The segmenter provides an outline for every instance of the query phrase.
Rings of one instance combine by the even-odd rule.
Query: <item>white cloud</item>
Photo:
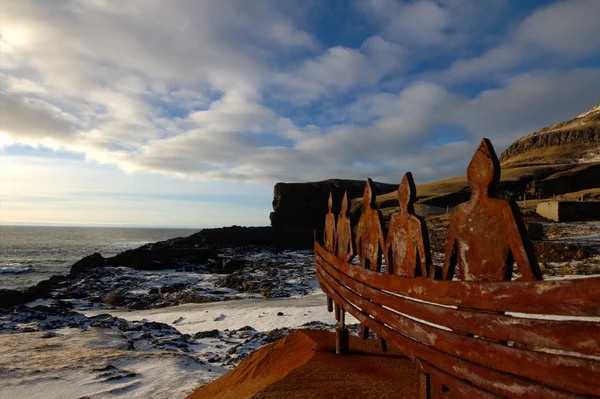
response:
[[[547,63],[548,57],[555,63],[569,65],[580,59],[600,54],[600,46],[597,39],[600,35],[600,25],[597,17],[600,13],[600,2],[593,0],[572,0],[557,2],[535,11],[518,25],[505,41],[481,55],[473,58],[459,60],[447,70],[440,73],[444,81],[451,82],[496,77],[498,73],[514,70],[518,66],[540,60]]]
[[[293,102],[299,105],[320,99],[344,94],[348,90],[376,84],[382,79],[391,73],[398,74],[403,70],[403,62],[407,52],[400,46],[387,41],[378,36],[371,36],[364,41],[359,49],[354,49],[341,46],[336,46],[328,49],[323,53],[304,62],[295,69],[279,74],[275,82],[276,86],[283,89],[283,94],[278,98]]]
[[[190,115],[190,120],[194,122],[198,127],[217,132],[223,130],[239,132],[249,132],[260,133],[272,130],[279,119],[279,117],[271,110],[258,103],[258,99],[252,96],[250,98],[242,93],[232,90],[225,93],[220,99],[213,102],[208,109],[195,112]]]
[[[600,15],[600,2],[593,0],[574,0],[570,1],[562,1],[534,13],[523,22],[516,32],[516,41],[521,41],[541,48],[545,51],[562,57],[577,58],[600,53],[600,47],[598,39],[600,35],[600,25],[598,16]]]
[[[2,129],[11,143],[55,146],[83,154],[87,160],[114,165],[130,173],[148,171],[200,180],[227,180],[268,182],[313,180],[336,177],[397,180],[398,171],[412,170],[420,181],[459,174],[481,137],[490,137],[500,150],[518,136],[579,113],[598,100],[598,69],[550,70],[514,74],[497,81],[499,87],[468,98],[426,78],[417,81],[406,72],[423,60],[422,54],[447,45],[451,52],[484,23],[476,20],[483,6],[469,2],[424,0],[405,4],[376,0],[363,4],[380,24],[379,32],[373,32],[356,48],[340,45],[322,48],[315,37],[301,28],[295,3],[259,1],[177,1],[175,5],[160,1],[129,2],[117,6],[114,2],[96,0],[60,2],[52,6],[13,1],[2,9],[2,19],[12,21],[0,27],[2,44],[10,61],[3,71]],[[592,39],[584,38],[571,48],[565,44],[584,35],[579,28],[549,41],[542,35],[547,24],[556,24],[557,15],[562,15],[568,24],[585,23],[589,18],[570,3],[558,3],[530,16],[499,46],[462,68],[458,62],[448,73],[468,77],[510,68],[522,57],[520,43],[532,43],[547,53],[587,57]],[[437,129],[450,124],[462,133],[442,145],[429,144]],[[295,113],[307,112],[308,124],[299,123]],[[386,79],[396,82],[389,90],[380,89]],[[572,3],[593,11],[591,2]],[[279,55],[289,56],[289,62],[273,62]],[[490,10],[496,10],[501,1],[489,3]]]
[[[43,142],[47,145],[57,147],[72,141],[75,136],[73,126],[73,117],[64,113],[59,109],[45,102],[35,99],[22,97],[18,95],[0,92],[0,132],[13,141],[22,142],[34,145],[38,142]]]
[[[474,135],[489,137],[501,151],[518,138],[539,129],[574,117],[598,102],[600,90],[600,69],[576,69],[568,72],[549,71],[544,73],[525,73],[511,77],[500,88],[483,91],[476,99],[469,100],[458,106],[453,114],[454,122],[463,125]]]
[[[29,104],[46,104],[27,108],[23,105],[13,112],[16,102],[4,103],[3,128],[12,141],[34,144],[33,139],[49,136],[62,139],[76,130],[81,140],[71,143],[70,149],[85,153],[89,159],[108,163],[117,162],[127,170],[137,169],[130,159],[149,142],[180,135],[191,129],[200,128],[217,133],[221,130],[262,132],[264,128],[275,128],[280,118],[259,103],[259,89],[268,75],[267,61],[271,56],[267,50],[284,52],[299,48],[314,48],[317,44],[312,36],[299,28],[278,2],[257,1],[250,4],[244,1],[203,2],[180,0],[169,3],[158,1],[134,1],[118,6],[109,1],[73,1],[50,4],[11,1],[3,5],[0,31],[3,61],[3,89],[15,95],[29,93]],[[58,114],[59,109],[76,116],[68,126]],[[180,118],[170,117],[171,108],[176,108]],[[24,114],[33,110],[39,114],[34,118]],[[211,99],[222,95],[221,99],[211,104]],[[57,109],[49,112],[50,104]],[[20,128],[19,136],[13,132]]]
[[[480,40],[478,32],[492,26],[502,15],[502,10],[506,5],[504,0],[488,0],[484,2],[476,2],[465,0],[423,0],[409,1],[387,0],[357,0],[354,5],[366,14],[379,28],[384,38],[402,44],[421,54],[435,49],[435,51],[454,49],[459,46],[467,43],[471,44]]]

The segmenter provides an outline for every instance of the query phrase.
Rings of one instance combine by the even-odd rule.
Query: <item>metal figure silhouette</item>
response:
[[[345,192],[342,201],[340,214],[337,221],[336,230],[336,237],[335,254],[340,258],[347,262],[351,261],[354,256],[354,251],[352,239],[352,229],[350,221],[347,214],[348,206],[347,192]]]
[[[384,245],[384,240],[382,230],[383,225],[381,212],[376,208],[375,201],[375,196],[372,189],[373,180],[369,179],[366,184],[363,198],[364,202],[364,210],[359,220],[356,232],[356,249],[363,266],[371,270],[381,271],[381,265],[382,249]]]
[[[384,247],[385,249],[386,266],[388,274],[393,274],[401,276],[407,276],[412,278],[421,276],[428,277],[431,266],[431,258],[427,228],[424,220],[415,215],[413,205],[416,198],[416,189],[412,175],[409,171],[404,176],[398,188],[397,193],[399,205],[399,213],[392,214],[388,232]]]
[[[489,139],[483,139],[468,167],[467,178],[472,191],[469,201],[455,207],[450,214],[450,225],[446,243],[446,250],[443,271],[443,279],[452,280],[458,265],[460,279],[466,281],[496,281],[511,280],[514,260],[516,261],[523,280],[541,280],[542,276],[517,205],[513,200],[495,198],[495,190],[500,178],[500,164]]]
[[[332,196],[331,192],[328,199],[328,212],[325,219],[324,236],[323,238],[326,249],[334,254],[335,248],[335,235],[336,225],[335,216],[332,211],[332,203],[333,205]]]

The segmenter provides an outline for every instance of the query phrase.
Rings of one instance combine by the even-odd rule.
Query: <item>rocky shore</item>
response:
[[[170,306],[188,302],[198,303],[239,298],[236,293],[258,294],[267,297],[280,297],[305,292],[309,288],[300,281],[294,284],[298,292],[285,285],[285,280],[301,278],[297,274],[308,268],[311,258],[309,254],[313,244],[313,231],[304,229],[280,229],[268,227],[245,227],[233,226],[219,229],[206,229],[185,238],[177,238],[150,244],[106,258],[97,253],[88,256],[73,264],[67,276],[53,276],[25,290],[12,290],[0,289],[0,309],[5,309],[41,298],[68,299],[86,299],[90,302],[141,309],[159,306]],[[284,254],[293,250],[302,251],[298,255]],[[197,275],[202,275],[203,284],[196,284],[199,280]]]
[[[235,367],[252,352],[283,337],[297,328],[334,330],[335,319],[327,310],[316,279],[312,249],[314,232],[306,229],[248,228],[233,226],[228,228],[204,230],[191,236],[149,244],[106,258],[97,252],[73,264],[68,275],[53,277],[25,290],[0,290],[0,397],[64,397],[60,383],[69,381],[71,388],[66,397],[106,397],[118,392],[129,397],[183,397]],[[600,222],[544,225],[543,240],[534,242],[546,278],[562,278],[566,275],[600,274]],[[446,215],[438,215],[429,220],[434,262],[443,262],[443,245],[447,224]],[[359,328],[355,320],[348,316],[351,333],[358,334]]]
[[[66,397],[103,397],[117,391],[126,393],[128,397],[180,397],[192,392],[199,382],[212,380],[234,367],[251,352],[280,338],[299,326],[332,329],[334,321],[321,304],[325,299],[288,309],[277,303],[272,309],[267,301],[313,294],[318,291],[312,251],[314,231],[269,228],[232,227],[204,230],[194,235],[150,244],[107,258],[96,252],[73,264],[68,275],[51,277],[25,290],[0,290],[0,387],[0,396],[57,397],[59,388],[52,381],[70,381],[74,389]],[[57,363],[54,358],[78,357],[80,353],[88,353],[80,362]],[[249,325],[239,325],[241,311],[247,313]],[[164,314],[147,317],[139,312],[163,310]],[[169,381],[161,380],[163,373],[172,377]],[[188,379],[183,380],[176,372],[186,374]],[[40,361],[46,365],[42,371],[37,365]],[[164,388],[173,385],[174,392]]]

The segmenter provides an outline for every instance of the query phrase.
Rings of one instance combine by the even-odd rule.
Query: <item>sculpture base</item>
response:
[[[343,328],[344,329],[338,328],[336,331],[336,354],[345,354],[349,353],[349,333],[347,329]]]

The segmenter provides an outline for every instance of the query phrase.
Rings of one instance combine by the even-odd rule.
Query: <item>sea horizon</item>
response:
[[[102,224],[100,223],[96,224],[92,223],[86,224],[79,224],[75,223],[71,224],[62,222],[54,223],[34,222],[30,223],[20,222],[4,222],[0,221],[0,227],[75,227],[98,228],[139,228],[144,229],[148,228],[165,229],[196,229],[200,230],[202,229],[226,227],[227,226],[220,226],[216,225],[212,226],[190,226],[168,225],[150,225],[128,224]]]
[[[68,274],[71,266],[82,258],[97,252],[107,258],[127,250],[136,248],[146,244],[178,237],[186,237],[203,230],[202,228],[174,227],[119,226],[49,225],[12,225],[0,224],[0,288],[8,288],[23,289],[56,274]]]

